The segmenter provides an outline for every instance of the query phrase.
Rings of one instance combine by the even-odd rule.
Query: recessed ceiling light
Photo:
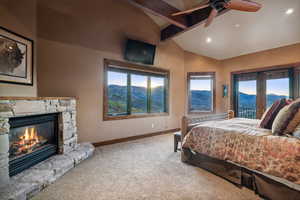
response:
[[[286,9],[286,14],[289,15],[293,13],[294,11],[295,10],[291,8],[287,10]]]
[[[237,28],[241,27],[240,26],[240,24],[235,24],[234,26]]]
[[[211,43],[212,39],[209,37],[207,37],[206,41],[207,43]]]

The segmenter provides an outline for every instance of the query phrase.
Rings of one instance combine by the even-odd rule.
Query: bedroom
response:
[[[192,106],[208,106],[202,99],[191,105],[188,96],[188,84],[193,82],[193,75],[208,77],[200,90],[209,90],[212,98],[206,98],[209,109],[217,114],[224,113],[239,105],[234,102],[233,87],[233,76],[245,73],[264,74],[263,72],[278,69],[287,69],[300,67],[300,27],[298,22],[300,5],[298,0],[279,1],[256,0],[264,6],[257,12],[252,13],[231,10],[216,18],[211,25],[205,28],[202,21],[198,25],[180,33],[169,39],[161,42],[161,31],[173,22],[161,16],[156,16],[126,1],[92,0],[87,3],[80,0],[65,0],[57,1],[33,0],[20,2],[16,0],[0,0],[1,15],[0,19],[1,35],[7,30],[28,41],[33,41],[32,56],[32,76],[27,85],[12,83],[0,83],[1,109],[1,117],[7,118],[10,111],[14,109],[14,101],[20,101],[20,114],[39,112],[44,101],[57,106],[62,97],[76,97],[76,110],[68,113],[75,118],[74,133],[64,139],[69,143],[71,137],[79,143],[92,143],[98,146],[94,151],[94,155],[67,173],[33,198],[46,199],[202,199],[259,199],[260,197],[244,187],[241,189],[205,170],[180,162],[181,152],[173,153],[173,132],[180,131],[182,116],[189,116]],[[156,46],[154,64],[146,67],[150,74],[137,74],[136,86],[148,88],[142,92],[144,97],[140,108],[146,112],[132,117],[126,114],[119,119],[110,119],[105,98],[105,82],[109,77],[105,75],[105,60],[113,65],[118,63],[124,67],[140,67],[139,72],[145,65],[124,60],[124,52],[128,38]],[[261,75],[255,86],[250,84],[249,98],[256,94],[257,104],[245,109],[248,117],[260,118],[266,106],[265,94],[269,93]],[[164,86],[164,92],[159,93],[165,97],[158,106],[159,113],[151,113],[152,108],[147,103],[154,86]],[[295,81],[291,84],[280,85],[289,90],[293,87],[294,92],[289,92],[289,96],[298,97],[297,70],[294,70],[292,78],[288,72],[278,73],[279,79]],[[178,10],[185,10],[200,3],[195,0],[168,0],[167,2]],[[35,180],[26,185],[44,186],[50,184]],[[128,80],[124,76],[115,79],[124,87]],[[168,82],[161,81],[156,75],[163,75]],[[145,80],[157,80],[152,86]],[[256,80],[252,75],[244,80]],[[77,192],[79,188],[86,188],[86,191]],[[124,110],[124,106],[118,106],[117,110]],[[124,101],[127,109],[130,101]],[[0,165],[1,168],[7,169],[7,165]],[[143,138],[161,134],[162,136]],[[115,192],[113,188],[122,188]],[[15,188],[11,187],[12,196]],[[278,97],[287,95],[279,93]],[[67,102],[75,100],[63,99]],[[3,179],[6,185],[10,183]],[[260,91],[254,90],[258,86]]]

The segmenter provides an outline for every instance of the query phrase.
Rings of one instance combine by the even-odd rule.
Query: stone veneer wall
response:
[[[9,129],[10,131],[9,119],[13,117],[17,117],[34,115],[55,113],[59,113],[59,153],[62,154],[68,153],[72,151],[76,148],[77,144],[77,137],[76,114],[76,98],[26,98],[0,97],[0,178],[0,187],[7,184],[9,181],[9,171],[8,167],[9,157]]]

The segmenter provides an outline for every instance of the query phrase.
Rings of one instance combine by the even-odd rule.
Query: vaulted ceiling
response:
[[[238,56],[260,51],[298,43],[300,42],[300,0],[254,0],[264,5],[263,7],[258,13],[250,13],[235,11],[230,11],[215,19],[212,25],[205,29],[202,25],[178,35],[173,38],[175,42],[185,50],[188,51],[217,59],[225,59]],[[202,1],[200,0],[163,0],[166,2],[180,10],[192,7],[194,5]],[[161,18],[153,15],[145,11],[162,29],[168,25],[168,22]],[[293,13],[289,15],[285,13],[289,9],[293,9]],[[207,43],[207,38],[211,38],[211,42]]]

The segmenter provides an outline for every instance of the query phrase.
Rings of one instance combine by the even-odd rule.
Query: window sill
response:
[[[130,119],[142,118],[155,117],[165,116],[169,116],[169,113],[155,113],[151,114],[137,114],[133,115],[119,116],[105,116],[103,117],[103,121],[121,120]]]

